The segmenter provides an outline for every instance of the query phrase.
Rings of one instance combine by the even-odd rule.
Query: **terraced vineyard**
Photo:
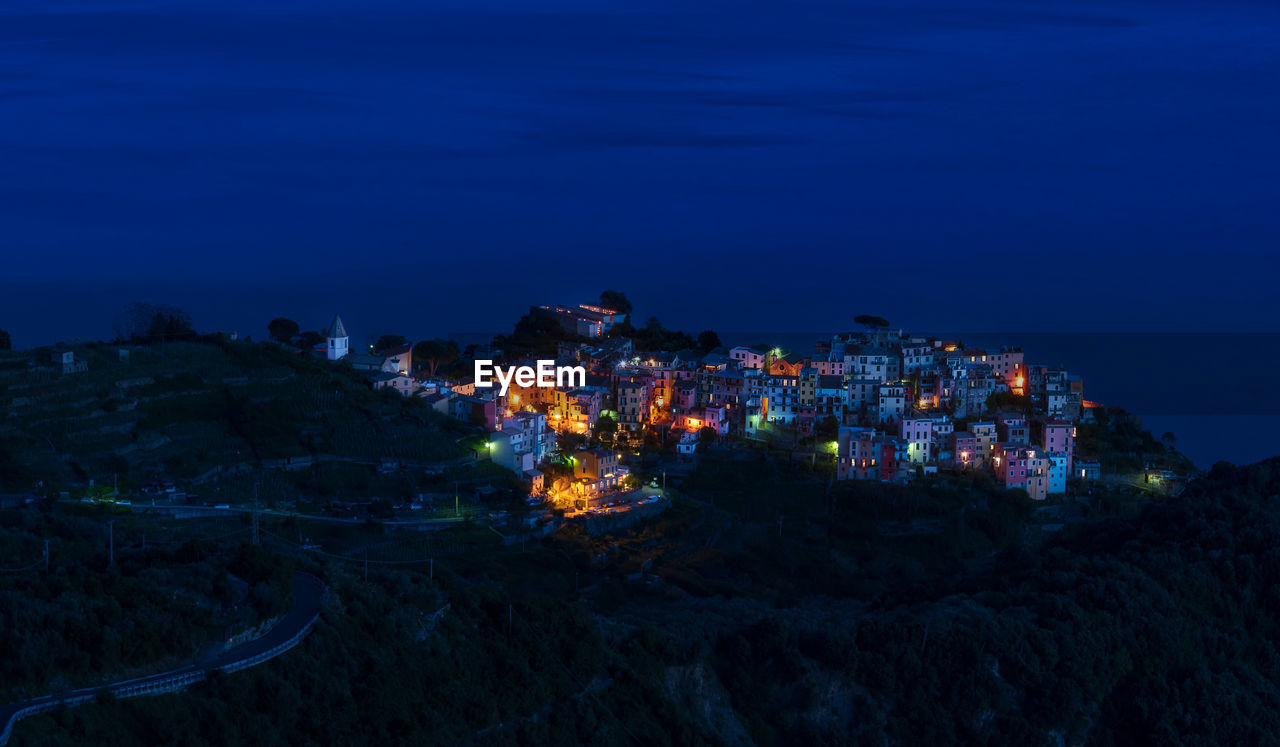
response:
[[[421,462],[447,461],[465,453],[456,443],[466,428],[398,395],[371,391],[360,374],[344,365],[313,359],[274,344],[214,340],[155,346],[130,346],[125,359],[115,345],[95,344],[74,347],[75,356],[87,365],[87,370],[65,375],[49,362],[48,350],[0,354],[0,492],[26,490],[42,480],[50,487],[126,478],[138,482],[164,477],[188,480],[224,467],[318,454],[365,460],[392,458]]]

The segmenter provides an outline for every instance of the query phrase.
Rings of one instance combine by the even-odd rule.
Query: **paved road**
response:
[[[0,746],[6,743],[13,725],[23,717],[56,707],[61,701],[73,705],[92,700],[107,689],[120,697],[125,697],[169,691],[202,679],[212,670],[236,671],[262,662],[282,653],[307,634],[318,617],[326,590],[319,578],[298,571],[293,580],[294,603],[289,613],[264,636],[224,652],[207,661],[155,675],[77,690],[56,696],[50,695],[0,707]]]

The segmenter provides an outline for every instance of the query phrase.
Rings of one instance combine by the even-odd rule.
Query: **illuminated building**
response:
[[[591,495],[621,487],[622,476],[619,471],[618,453],[599,448],[578,450],[573,456],[575,491],[582,494]]]
[[[968,423],[967,429],[973,436],[976,449],[976,458],[985,465],[990,458],[997,440],[997,429],[995,423],[987,421]]]
[[[550,305],[531,307],[531,314],[547,316],[555,321],[569,333],[588,338],[598,338],[604,336],[622,316],[620,312],[596,306],[581,304],[573,307]]]
[[[637,431],[650,421],[653,407],[652,396],[652,389],[648,381],[636,380],[618,381],[616,398],[619,427],[630,432]]]
[[[953,460],[955,465],[960,468],[970,468],[983,462],[982,456],[978,449],[977,442],[973,434],[967,431],[955,431],[951,436]]]
[[[899,427],[899,435],[907,443],[907,459],[914,464],[923,464],[933,459],[934,436],[933,431],[934,421],[932,417],[912,411],[902,416]]]
[[[1025,446],[1019,446],[997,443],[994,450],[993,465],[997,481],[1007,489],[1022,488],[1035,500],[1043,500],[1049,495],[1051,460],[1041,448]]]

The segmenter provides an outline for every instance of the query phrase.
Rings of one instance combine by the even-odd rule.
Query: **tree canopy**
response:
[[[814,429],[815,437],[820,440],[829,442],[837,438],[840,425],[839,421],[834,415],[827,415],[816,423]]]
[[[527,354],[551,357],[556,355],[558,343],[565,340],[578,339],[576,335],[568,333],[557,319],[549,313],[540,309],[531,309],[529,313],[521,317],[517,322],[510,336],[498,335],[494,340],[495,345],[516,355]]]
[[[865,315],[859,315],[854,318],[855,323],[862,325],[868,329],[881,328],[889,327],[889,322],[884,318],[879,316]]]
[[[291,319],[282,317],[278,317],[270,321],[268,325],[268,330],[270,338],[279,342],[288,342],[298,335],[300,331],[298,323]]]
[[[0,351],[12,350],[12,342],[10,333],[0,328]]]
[[[696,347],[697,343],[689,334],[681,331],[666,329],[657,316],[651,316],[643,327],[635,330],[632,338],[637,350],[677,350]]]
[[[316,331],[307,331],[299,333],[298,346],[303,349],[311,349],[324,342],[325,339],[323,335]]]
[[[698,348],[704,355],[721,346],[721,341],[716,332],[710,330],[706,330],[699,333],[696,337]]]
[[[379,352],[404,345],[408,344],[409,340],[405,336],[394,334],[383,334],[377,338],[374,344],[374,348]]]
[[[612,443],[618,431],[618,423],[609,414],[603,414],[596,420],[594,431],[597,437],[602,441],[606,443]]]
[[[194,335],[189,314],[181,309],[168,305],[140,302],[130,305],[116,317],[115,330],[118,339],[139,342],[159,342],[190,338]]]
[[[599,300],[602,307],[628,315],[632,312],[632,304],[623,292],[614,290],[606,290],[601,293]]]
[[[429,376],[436,376],[440,369],[457,361],[459,357],[459,350],[456,342],[439,338],[417,342],[412,349],[412,357],[415,365],[428,373]]]

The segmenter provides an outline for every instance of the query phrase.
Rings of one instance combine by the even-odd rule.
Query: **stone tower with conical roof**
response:
[[[326,355],[329,360],[337,360],[347,357],[349,350],[349,338],[340,316],[336,315],[325,333],[326,343]]]

